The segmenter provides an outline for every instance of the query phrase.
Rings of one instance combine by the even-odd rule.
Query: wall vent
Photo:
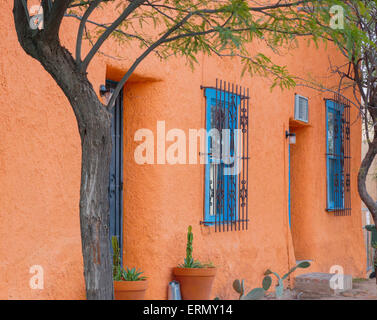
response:
[[[308,98],[304,97],[300,95],[296,94],[295,97],[295,120],[303,121],[304,122],[308,123],[309,117],[308,102],[309,102]]]

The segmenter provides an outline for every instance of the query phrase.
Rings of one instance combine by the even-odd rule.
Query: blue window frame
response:
[[[327,161],[327,211],[340,210],[345,209],[344,184],[344,157],[345,159],[344,150],[344,106],[341,104],[331,100],[326,100],[326,133],[327,151],[326,155]]]
[[[234,222],[238,219],[239,185],[239,180],[237,175],[225,175],[226,169],[231,169],[238,163],[235,160],[235,141],[237,141],[234,136],[236,134],[235,129],[238,129],[239,119],[239,106],[241,102],[241,97],[236,94],[211,88],[205,88],[206,106],[206,126],[208,137],[206,154],[207,158],[205,170],[205,207],[204,224],[226,223],[228,224]],[[229,129],[228,134],[224,134],[223,129]],[[224,152],[225,147],[228,151]]]

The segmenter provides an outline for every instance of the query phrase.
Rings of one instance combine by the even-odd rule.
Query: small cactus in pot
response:
[[[216,269],[211,263],[203,264],[193,258],[193,237],[192,226],[189,226],[187,233],[186,256],[183,264],[179,264],[176,268],[173,269],[173,274],[175,278],[180,284],[182,296],[183,300],[209,300],[213,283],[216,273]]]

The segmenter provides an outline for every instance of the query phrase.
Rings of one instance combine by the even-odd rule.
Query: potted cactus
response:
[[[112,239],[113,257],[113,274],[114,292],[115,300],[143,300],[144,298],[148,283],[147,282],[146,277],[142,276],[143,272],[139,271],[135,268],[129,269],[127,266],[125,270],[121,264],[120,257],[120,249],[118,243],[117,237],[113,235]]]
[[[180,283],[182,300],[209,300],[213,283],[216,273],[216,268],[211,263],[207,264],[203,264],[193,259],[192,255],[193,251],[193,238],[192,227],[189,225],[187,235],[186,258],[184,259],[184,263],[173,269],[173,273],[176,280]]]

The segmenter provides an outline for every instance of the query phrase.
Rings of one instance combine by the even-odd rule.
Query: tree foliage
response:
[[[106,37],[110,37],[122,45],[123,50],[131,49],[137,43],[138,47],[144,50],[141,55],[134,63],[118,87],[122,87],[139,63],[148,55],[153,52],[161,59],[166,59],[172,56],[183,56],[192,68],[197,62],[198,53],[223,57],[237,57],[243,63],[243,74],[270,76],[273,82],[271,87],[291,88],[296,83],[285,66],[276,65],[266,52],[256,52],[251,43],[261,42],[275,53],[296,43],[298,37],[308,36],[310,40],[318,41],[324,31],[317,24],[312,12],[300,9],[307,7],[315,7],[318,1],[263,1],[265,2],[240,0],[218,1],[201,0],[191,1],[157,0],[145,1],[110,1],[73,1],[66,15],[87,22],[85,34],[92,44],[93,48],[84,61],[83,69],[86,69],[89,60],[97,45]],[[100,10],[114,10],[120,18],[129,8],[132,3],[138,3],[137,7],[121,21],[109,23],[89,20],[87,15],[96,8]],[[321,21],[329,20],[330,16],[328,10],[322,10],[321,15]],[[116,99],[117,89],[112,100]],[[80,62],[80,57],[75,57]]]
[[[366,178],[373,162],[377,154],[377,47],[377,1],[373,0],[347,0],[343,1],[331,1],[326,5],[337,5],[343,9],[344,21],[342,28],[332,28],[326,22],[324,11],[323,7],[317,7],[319,14],[312,15],[321,31],[317,34],[321,34],[321,38],[334,44],[344,56],[346,63],[341,66],[336,66],[332,68],[334,73],[338,75],[340,80],[338,91],[345,89],[352,89],[354,97],[352,104],[359,109],[359,116],[362,120],[364,124],[364,130],[368,146],[368,150],[360,166],[358,176],[358,190],[361,198],[371,213],[376,224],[377,222],[377,206],[376,199],[372,199],[366,187]]]

